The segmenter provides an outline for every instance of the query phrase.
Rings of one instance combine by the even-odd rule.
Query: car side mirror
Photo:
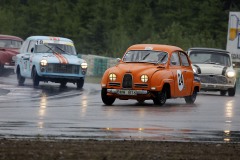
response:
[[[121,62],[121,59],[119,58],[117,58],[117,62]]]
[[[171,64],[176,65],[178,63],[175,61],[171,61]]]
[[[77,56],[78,58],[82,58],[82,54],[78,52],[77,51]]]
[[[31,48],[31,53],[35,52],[34,51],[34,48]]]

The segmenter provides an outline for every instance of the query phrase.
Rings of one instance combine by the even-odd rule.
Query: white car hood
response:
[[[221,65],[213,64],[193,64],[193,68],[197,71],[198,71],[198,74],[210,74],[217,75],[221,75],[226,72],[227,68],[227,67]]]

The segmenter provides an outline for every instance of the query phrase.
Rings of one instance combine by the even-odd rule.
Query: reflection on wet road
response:
[[[116,100],[113,106],[104,106],[101,100],[100,93],[100,84],[85,83],[83,90],[77,90],[75,86],[69,83],[66,88],[60,88],[58,84],[50,83],[43,83],[37,88],[32,88],[32,82],[27,80],[25,86],[17,86],[15,74],[8,77],[0,77],[0,137],[8,137],[12,138],[19,137],[52,137],[57,138],[110,139],[120,140],[124,139],[133,140],[178,141],[203,141],[226,142],[240,142],[240,97],[238,93],[235,97],[221,96],[218,94],[199,93],[195,105],[187,105],[183,99],[178,99],[168,100],[165,106],[161,107],[153,105],[152,101],[147,101],[143,104],[139,104],[133,100],[124,101]]]

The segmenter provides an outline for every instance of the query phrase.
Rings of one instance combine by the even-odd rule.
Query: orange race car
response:
[[[180,48],[175,46],[155,44],[138,44],[129,47],[125,53],[122,59],[119,59],[119,63],[117,65],[106,70],[102,78],[101,83],[102,90],[101,95],[103,103],[107,105],[112,105],[117,97],[122,100],[135,99],[140,103],[144,102],[146,100],[152,99],[155,105],[161,105],[165,104],[166,100],[170,98],[176,98],[180,97],[185,98],[186,103],[190,104],[195,102],[197,94],[200,89],[200,80],[197,74],[194,73],[188,55]]]

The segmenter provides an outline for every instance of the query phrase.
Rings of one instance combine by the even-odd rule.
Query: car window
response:
[[[26,53],[27,52],[27,48],[29,43],[29,40],[28,40],[24,41],[24,42],[20,50],[21,53]]]
[[[125,62],[141,62],[154,63],[158,63],[163,64],[167,62],[168,57],[168,53],[166,52],[159,51],[145,50],[132,50],[130,51],[129,51],[124,55],[123,60]]]
[[[180,62],[179,57],[177,52],[173,52],[175,53],[172,53],[171,60],[170,64],[171,62],[171,65],[176,66],[180,66]]]
[[[188,60],[187,55],[181,52],[180,51],[180,56],[182,64],[182,66],[189,66],[190,65]]]
[[[51,53],[55,52],[63,54],[69,54],[76,55],[75,47],[71,45],[63,44],[49,43],[45,43],[41,45],[36,45],[35,50],[34,52],[37,53]]]
[[[27,52],[30,53],[31,53],[31,49],[35,47],[36,41],[35,40],[31,40],[28,47]]]
[[[0,47],[7,48],[20,48],[22,44],[22,43],[23,42],[9,39],[1,39],[0,42]]]
[[[198,51],[192,51],[189,56],[193,64],[198,64],[196,63],[204,64],[202,63],[209,64],[217,64],[225,66],[229,66],[231,65],[230,56],[228,54],[224,54],[215,52],[206,52],[202,51],[204,52]]]

